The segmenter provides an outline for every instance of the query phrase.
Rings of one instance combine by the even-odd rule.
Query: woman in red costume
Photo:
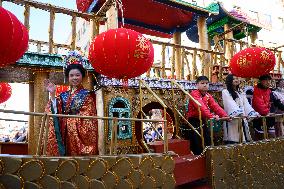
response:
[[[49,121],[49,128],[47,148],[47,155],[52,156],[58,156],[91,155],[98,153],[97,141],[98,137],[97,120],[93,119],[71,118],[53,117]],[[55,97],[56,86],[48,80],[45,81],[45,87],[50,93],[51,98],[46,107],[46,112],[56,114],[76,115],[85,116],[96,116],[96,105],[94,95],[89,91],[83,88],[82,84],[82,80],[86,73],[86,71],[83,66],[86,61],[77,52],[73,51],[68,54],[65,60],[67,66],[64,71],[65,77],[69,79],[70,91],[62,92],[59,96]]]

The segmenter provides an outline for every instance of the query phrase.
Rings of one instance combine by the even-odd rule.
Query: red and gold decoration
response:
[[[246,78],[259,77],[262,75],[269,74],[269,73],[274,67],[276,62],[275,57],[275,55],[269,50],[265,48],[261,47],[250,47],[252,48],[247,48],[241,51],[234,55],[230,62],[230,69],[232,73],[233,74],[239,77]]]
[[[55,95],[58,96],[59,96],[60,93],[64,92],[69,90],[69,86],[63,85],[57,85],[56,88]]]
[[[98,35],[93,41],[90,47],[89,52],[89,60],[95,70],[100,73],[111,78],[123,79],[127,79],[139,76],[147,71],[152,66],[154,58],[154,51],[153,46],[150,41],[145,38],[142,34],[132,30],[123,28],[119,28],[117,29],[112,29]]]
[[[11,86],[7,83],[0,83],[0,104],[7,101],[11,96],[12,95],[12,91]]]
[[[15,15],[1,7],[0,8],[0,21],[1,25],[0,34],[0,39],[1,43],[0,48],[0,67],[3,67],[16,62],[17,60],[21,58],[26,51],[28,47],[28,41],[29,39],[28,32],[25,26],[19,21]]]
[[[76,0],[77,7],[78,11],[85,12],[86,12],[93,1],[94,0]]]

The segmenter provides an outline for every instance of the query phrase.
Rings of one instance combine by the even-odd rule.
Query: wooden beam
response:
[[[24,5],[29,5],[32,7],[40,9],[47,11],[50,11],[50,9],[53,9],[55,13],[59,13],[66,14],[70,16],[76,15],[74,16],[79,17],[87,19],[93,19],[97,20],[104,19],[104,18],[99,17],[93,14],[85,13],[84,13],[70,9],[65,8],[57,6],[52,5],[48,3],[41,3],[36,1],[28,0],[1,0],[4,1],[11,2],[16,4],[26,6]]]

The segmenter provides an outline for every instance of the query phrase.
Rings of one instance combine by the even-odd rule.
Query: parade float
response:
[[[218,2],[206,8],[181,1],[142,0],[138,1],[127,0],[117,1],[107,0],[89,1],[77,0],[77,5],[80,12],[29,0],[7,0],[24,7],[24,24],[16,27],[24,33],[11,38],[20,40],[19,53],[10,54],[5,49],[0,49],[7,54],[1,62],[0,77],[1,82],[16,82],[29,84],[29,113],[15,110],[2,110],[0,112],[29,115],[29,134],[28,143],[8,147],[3,143],[0,159],[0,188],[173,188],[177,187],[192,188],[196,186],[210,188],[260,188],[264,187],[281,188],[284,171],[283,166],[284,142],[282,138],[268,139],[265,134],[265,140],[243,144],[214,146],[219,138],[212,140],[211,146],[204,148],[204,154],[196,156],[190,151],[189,142],[181,138],[182,125],[190,128],[186,119],[186,102],[190,97],[188,92],[196,87],[195,80],[198,75],[205,75],[213,81],[210,85],[210,91],[220,102],[220,92],[223,88],[223,77],[229,72],[229,62],[236,53],[249,44],[238,40],[249,35],[255,40],[257,32],[264,26],[235,11],[228,12]],[[41,152],[40,147],[42,141],[46,145],[46,126],[49,116],[43,112],[48,101],[48,93],[43,90],[43,81],[48,78],[60,85],[64,85],[62,55],[58,54],[58,48],[64,48],[72,50],[79,49],[76,44],[76,26],[77,18],[87,19],[92,29],[90,39],[93,43],[90,48],[88,74],[83,86],[91,90],[96,90],[99,137],[99,155],[79,157],[49,157],[45,155],[45,146]],[[50,13],[49,32],[48,42],[29,39],[29,43],[37,46],[37,52],[24,51],[27,38],[23,28],[29,28],[29,23],[31,7],[44,10]],[[72,19],[71,44],[58,44],[54,42],[54,21],[58,13],[69,15]],[[143,138],[143,128],[147,122],[150,127],[156,124],[163,124],[163,133],[156,142],[146,143]],[[281,77],[280,69],[283,65],[281,51],[276,48],[272,50],[276,56],[276,71],[270,72],[276,77]],[[181,33],[186,31],[190,40],[200,43],[200,48],[181,45]],[[152,44],[159,46],[161,54],[161,63],[152,65],[153,51]],[[148,40],[139,33],[166,38],[173,38],[173,44],[156,40]],[[149,119],[151,110],[159,110],[161,116],[156,119]],[[166,48],[171,49],[171,62],[166,61]],[[100,24],[107,25],[108,31],[101,33],[98,28]],[[115,38],[117,32],[127,33],[128,37]],[[43,45],[48,46],[48,53],[40,52]],[[12,46],[17,43],[4,37],[5,41]],[[127,56],[124,51],[135,53],[133,57]],[[99,77],[93,70],[100,71],[103,75]],[[1,22],[5,17],[1,8]],[[103,54],[98,48],[107,49]],[[12,35],[8,32],[1,35]],[[95,83],[100,85],[94,89]],[[214,48],[208,48],[212,43]],[[121,41],[116,43],[114,38]],[[115,70],[109,68],[117,66]],[[105,62],[100,65],[96,62]],[[145,72],[145,76],[139,76]]]

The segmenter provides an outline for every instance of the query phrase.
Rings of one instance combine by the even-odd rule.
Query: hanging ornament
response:
[[[60,93],[64,92],[69,90],[69,86],[63,85],[56,85],[56,89],[55,94],[57,96],[59,96]]]
[[[12,91],[11,86],[7,83],[0,83],[0,104],[7,101],[11,96],[12,95]]]
[[[230,69],[232,73],[233,74],[239,77],[246,78],[257,78],[263,75],[269,74],[269,73],[274,67],[276,62],[275,57],[275,55],[269,50],[265,48],[261,47],[250,47],[252,48],[247,48],[241,51],[234,55],[230,62]]]
[[[127,79],[139,76],[144,73],[151,68],[154,58],[154,51],[153,46],[150,41],[145,38],[142,34],[132,30],[123,28],[109,30],[96,36],[90,46],[89,53],[89,60],[95,70],[100,73],[111,78],[123,79]]]
[[[0,39],[1,43],[0,50],[0,67],[4,67],[8,65],[16,62],[17,60],[21,58],[26,51],[28,47],[28,41],[29,39],[28,32],[25,26],[17,19],[15,15],[1,7],[0,8],[0,24],[1,22]]]

